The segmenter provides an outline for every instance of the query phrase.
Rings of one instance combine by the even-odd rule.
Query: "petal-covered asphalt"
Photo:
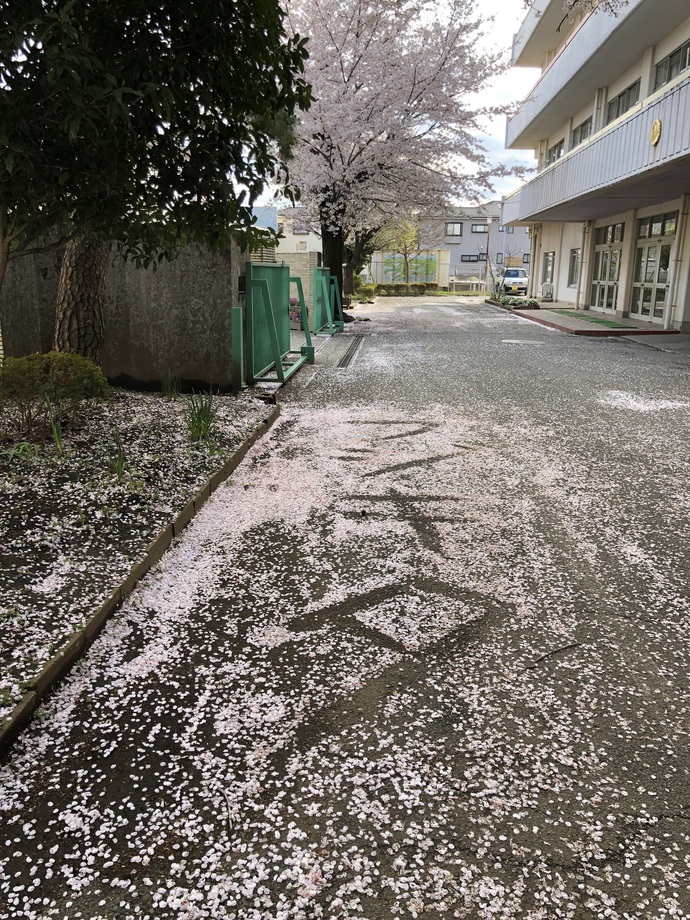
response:
[[[607,918],[690,918],[690,616],[688,514],[690,507],[690,365],[686,359],[618,339],[586,339],[554,332],[480,303],[380,301],[336,340],[282,392],[283,418],[209,503],[134,594],[19,742],[0,773],[0,918],[274,920],[428,918]]]

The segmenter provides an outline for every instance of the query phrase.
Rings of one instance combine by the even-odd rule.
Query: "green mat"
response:
[[[625,324],[603,318],[578,311],[572,311],[560,309],[551,309],[550,312],[579,319],[592,323],[605,326],[611,328],[625,329],[629,327]]]

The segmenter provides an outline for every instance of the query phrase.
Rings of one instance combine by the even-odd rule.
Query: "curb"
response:
[[[518,308],[507,308],[510,313],[524,319],[559,331],[578,336],[593,337],[657,336],[675,334],[678,330],[654,329],[618,328],[605,327],[589,329],[577,329],[537,316],[527,315]]]
[[[180,513],[158,535],[149,545],[142,559],[135,564],[126,578],[89,617],[82,629],[74,633],[63,646],[26,685],[27,691],[0,730],[0,759],[8,752],[19,735],[30,723],[34,713],[45,697],[51,693],[100,634],[108,620],[132,592],[137,584],[163,556],[175,538],[179,536],[213,493],[235,470],[244,459],[253,445],[268,432],[280,416],[280,406],[275,406],[267,417],[188,502]]]

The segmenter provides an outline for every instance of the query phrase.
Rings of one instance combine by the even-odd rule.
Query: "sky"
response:
[[[484,16],[494,16],[494,21],[490,28],[492,49],[505,49],[510,53],[514,34],[518,31],[526,13],[522,0],[475,0]],[[498,78],[478,97],[486,104],[496,105],[520,102],[527,97],[539,75],[539,70],[532,68],[512,68]],[[492,160],[505,164],[519,164],[532,168],[535,164],[532,151],[506,151],[504,147],[506,126],[506,116],[498,116],[487,122],[486,134],[482,138]],[[516,178],[506,178],[496,180],[495,191],[498,198],[511,193],[524,181]]]

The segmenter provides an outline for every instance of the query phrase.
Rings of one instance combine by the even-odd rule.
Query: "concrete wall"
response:
[[[138,269],[128,263],[116,262],[111,269],[108,281],[106,329],[103,369],[109,379],[127,378],[140,383],[160,381],[168,371],[187,380],[224,386],[231,384],[231,331],[230,308],[238,305],[238,275],[244,271],[244,261],[238,249],[226,254],[215,253],[198,244],[192,243],[183,249],[172,263],[164,263],[155,271]]]
[[[0,298],[0,325],[5,357],[50,351],[53,343],[55,324],[55,305],[63,250],[59,249],[44,254],[24,256],[14,259],[9,263]]]
[[[112,380],[121,379],[145,385],[160,381],[167,370],[188,380],[223,386],[230,386],[231,342],[230,307],[238,305],[238,275],[244,272],[244,258],[238,248],[227,254],[218,254],[199,244],[189,244],[172,263],[164,263],[156,270],[141,270],[117,258],[108,271],[105,344],[102,362],[104,373]],[[51,350],[54,331],[54,315],[62,252],[58,250],[51,253],[17,259],[9,266],[0,304],[1,328],[5,357]]]

